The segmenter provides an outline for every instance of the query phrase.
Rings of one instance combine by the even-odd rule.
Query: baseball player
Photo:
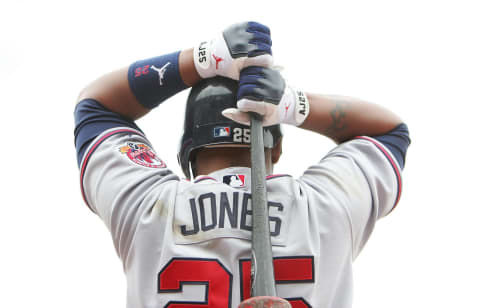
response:
[[[288,86],[278,71],[273,70],[270,31],[266,26],[253,22],[231,25],[216,38],[202,42],[194,48],[136,62],[129,66],[101,77],[89,85],[80,93],[75,111],[75,138],[83,198],[90,209],[102,219],[111,233],[116,251],[122,261],[127,281],[127,307],[222,308],[237,307],[241,301],[250,297],[251,232],[252,220],[250,177],[250,137],[248,111],[263,114],[269,218],[275,276],[278,295],[290,301],[293,307],[340,308],[352,306],[352,263],[368,240],[377,220],[392,211],[399,201],[402,187],[401,176],[410,139],[406,125],[392,112],[374,104],[351,98],[307,93]],[[161,158],[161,147],[157,152],[134,121],[175,94],[192,86],[186,105],[184,129],[177,158],[187,179],[174,175]],[[285,174],[275,174],[273,169],[282,152],[281,124],[291,125],[329,137],[339,145],[311,165],[298,179]],[[309,140],[299,152],[308,150]]]

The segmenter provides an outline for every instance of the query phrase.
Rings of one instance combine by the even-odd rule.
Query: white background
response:
[[[474,1],[428,1],[424,0],[382,1],[231,1],[27,1],[2,1],[0,8],[0,87],[2,147],[0,159],[1,172],[0,269],[0,307],[124,307],[126,287],[121,265],[114,251],[108,231],[100,220],[88,210],[81,199],[73,138],[73,109],[79,91],[89,82],[103,74],[141,59],[191,47],[201,40],[210,38],[233,22],[257,20],[271,27],[276,62],[286,68],[284,74],[291,83],[306,91],[353,96],[379,103],[399,114],[409,126],[412,139],[404,175],[404,191],[400,204],[392,214],[379,222],[371,240],[355,263],[355,307],[480,307],[478,294],[480,273],[478,177],[478,120],[480,53],[479,40],[480,18]],[[139,122],[159,154],[175,172],[181,174],[175,160],[187,90],[165,103]],[[288,127],[285,131],[284,156],[275,171],[297,175],[334,146],[326,138]]]

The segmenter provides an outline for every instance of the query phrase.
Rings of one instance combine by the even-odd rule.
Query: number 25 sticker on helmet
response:
[[[250,146],[250,127],[235,122],[223,116],[221,112],[226,108],[236,108],[238,83],[237,81],[222,77],[204,79],[192,88],[187,99],[183,134],[180,142],[178,154],[178,160],[185,175],[189,178],[191,177],[190,164],[194,159],[194,151],[201,148],[217,146],[227,147]],[[272,125],[274,126],[264,127],[264,144],[266,148],[273,148],[282,136],[280,125]]]

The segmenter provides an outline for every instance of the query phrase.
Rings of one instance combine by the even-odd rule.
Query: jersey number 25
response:
[[[168,264],[158,273],[158,293],[182,292],[182,285],[188,284],[205,286],[205,300],[201,302],[183,301],[171,301],[164,307],[173,308],[231,308],[232,289],[232,282],[233,276],[227,268],[217,259],[183,258],[172,258]],[[275,276],[277,284],[314,283],[314,260],[312,256],[296,256],[294,257],[277,257],[273,259]],[[239,261],[241,293],[241,301],[250,297],[251,277],[251,259],[243,259]],[[312,306],[304,299],[298,296],[297,298],[286,298],[291,304],[293,308],[303,308]]]

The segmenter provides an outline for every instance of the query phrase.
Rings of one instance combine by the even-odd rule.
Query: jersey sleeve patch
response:
[[[395,198],[394,206],[393,206],[391,211],[390,212],[394,210],[397,205],[400,199],[402,190],[402,182],[401,173],[399,167],[397,163],[393,157],[381,143],[372,138],[365,136],[359,136],[354,139],[359,139],[366,140],[374,144],[377,149],[380,150],[387,159],[391,166],[395,174],[395,175],[397,182],[397,194]]]
[[[165,168],[166,165],[156,154],[149,146],[143,143],[129,142],[119,148],[120,153],[122,154],[134,163],[145,167],[152,168]]]

